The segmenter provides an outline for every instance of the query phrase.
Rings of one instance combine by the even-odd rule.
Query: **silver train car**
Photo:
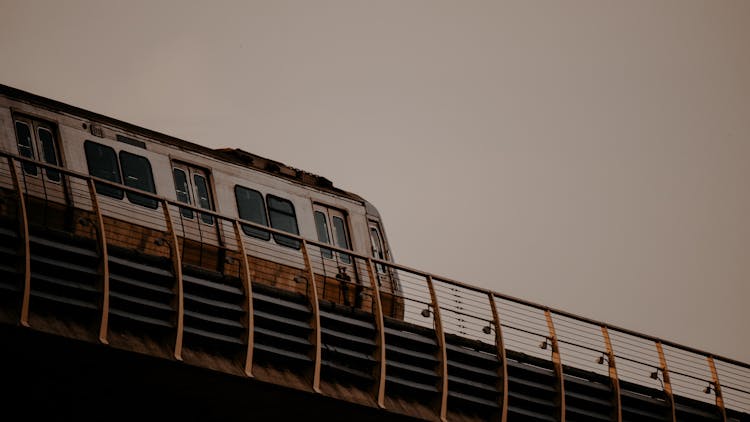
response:
[[[294,259],[292,251],[300,250],[300,240],[262,229],[267,227],[382,260],[393,261],[381,218],[375,207],[360,196],[338,189],[328,179],[237,149],[211,149],[60,103],[4,87],[0,102],[0,151],[103,179],[96,184],[99,207],[108,227],[117,227],[107,238],[112,246],[152,255],[169,256],[162,238],[165,226],[157,199],[117,187],[122,185],[193,207],[181,208],[172,219],[179,236],[182,264],[222,274],[231,258],[223,247],[227,240],[223,232],[227,227],[211,213],[256,223],[242,226],[243,237],[252,253],[253,280],[294,291],[307,288],[298,281],[304,278],[304,265]],[[359,286],[357,262],[345,253],[314,246],[320,278],[319,289],[323,299],[360,308],[366,305]],[[54,170],[44,170],[27,163],[20,167],[30,196],[60,204],[57,215],[49,208],[42,224],[65,226],[65,210],[77,207],[76,201],[90,200],[75,195],[77,181]],[[400,294],[397,279],[382,265],[375,265],[381,294]],[[404,311],[389,299],[384,302],[385,314],[396,317]]]

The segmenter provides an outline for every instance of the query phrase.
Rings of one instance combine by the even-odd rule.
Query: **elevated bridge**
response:
[[[111,182],[12,155],[0,154],[0,365],[4,386],[3,411],[66,420],[128,420],[159,417],[177,420],[320,419],[332,420],[571,421],[750,421],[750,365],[410,268],[365,256],[264,227],[256,227],[298,241],[282,259],[295,262],[294,287],[279,282],[285,268],[267,264],[276,258],[243,238],[240,226],[255,226],[253,222],[238,220],[122,186],[115,187],[153,200],[158,211],[153,221],[140,221],[131,215],[104,216],[95,189]],[[328,292],[322,254],[333,251],[351,256],[357,277],[340,279],[354,296],[354,306]],[[27,180],[24,165],[59,172],[69,191],[64,199],[45,177]],[[403,294],[384,305],[378,286],[382,272],[398,278]],[[191,225],[181,220],[183,208],[214,217],[215,226]],[[194,241],[210,231],[221,233],[221,248]]]

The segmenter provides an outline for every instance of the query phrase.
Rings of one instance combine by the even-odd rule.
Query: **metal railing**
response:
[[[100,340],[107,343],[108,272],[106,256],[108,245],[140,242],[141,251],[171,260],[177,280],[178,318],[174,356],[181,359],[184,323],[184,294],[181,271],[188,264],[212,267],[217,271],[237,278],[246,291],[245,308],[249,315],[244,340],[247,346],[244,373],[253,376],[253,357],[252,284],[262,283],[302,293],[308,297],[313,316],[314,375],[312,389],[320,392],[321,372],[321,334],[319,302],[323,300],[340,303],[346,302],[372,313],[378,331],[375,399],[381,407],[385,407],[386,385],[386,346],[384,320],[396,316],[406,322],[432,330],[439,345],[440,406],[437,410],[443,420],[447,417],[448,385],[447,344],[455,336],[493,347],[502,366],[498,375],[503,381],[499,403],[503,421],[508,413],[508,361],[521,354],[549,362],[558,380],[559,420],[565,419],[564,375],[572,368],[597,374],[610,379],[615,397],[613,401],[617,416],[621,420],[620,391],[622,383],[644,386],[661,391],[675,418],[675,395],[716,405],[726,421],[726,409],[750,413],[750,365],[742,362],[471,285],[416,269],[371,257],[244,220],[230,217],[80,173],[5,153],[0,153],[0,186],[17,197],[20,232],[25,244],[24,304],[20,323],[28,325],[29,267],[29,220],[45,216],[30,216],[24,204],[36,200],[73,207],[89,216],[88,224],[75,223],[78,234],[87,230],[97,238],[102,254],[103,305]],[[96,186],[108,186],[154,201],[153,209],[131,204],[123,208],[122,200],[96,193]],[[354,271],[344,283],[346,289],[332,289],[328,279],[337,275],[336,271],[341,255],[349,256]],[[386,305],[380,285],[382,268],[387,269],[387,277],[398,280],[400,290],[391,292]],[[297,247],[282,246],[246,233],[243,229],[249,227],[273,237],[283,237]],[[40,170],[35,177],[24,169],[31,166],[61,173],[61,183],[48,180]],[[144,228],[135,232],[119,221]],[[278,268],[268,263],[282,263]]]

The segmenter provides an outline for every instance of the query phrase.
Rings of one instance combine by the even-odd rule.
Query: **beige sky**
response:
[[[750,187],[750,2],[746,1],[297,1],[0,1],[0,82],[208,146],[241,148],[327,177],[340,187],[363,195],[379,208],[398,262],[750,363]]]

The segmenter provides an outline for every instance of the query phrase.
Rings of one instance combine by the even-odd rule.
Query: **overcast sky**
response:
[[[0,1],[0,82],[210,147],[236,147],[325,176],[340,187],[362,195],[380,208],[396,259],[400,263],[750,363],[750,110],[750,2],[746,1],[334,1]]]

